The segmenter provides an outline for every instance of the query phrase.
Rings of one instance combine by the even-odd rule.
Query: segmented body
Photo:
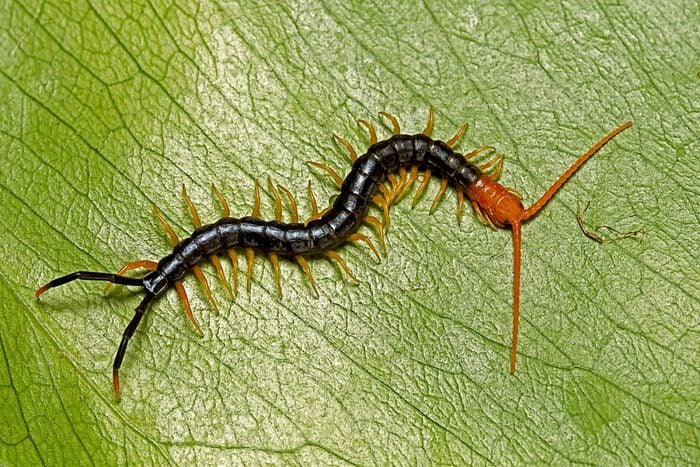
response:
[[[241,218],[229,217],[228,203],[214,186],[214,191],[224,207],[224,216],[215,223],[202,226],[195,208],[183,188],[184,195],[197,229],[187,238],[180,241],[155,206],[157,217],[170,236],[174,246],[173,251],[158,262],[144,260],[129,262],[116,274],[86,271],[79,271],[55,279],[36,290],[37,298],[49,289],[76,280],[95,280],[118,284],[144,287],[146,294],[124,332],[113,363],[113,381],[116,398],[120,398],[119,371],[127,345],[151,303],[171,287],[175,287],[196,330],[201,333],[201,328],[193,315],[181,279],[192,270],[202,284],[212,304],[216,305],[199,263],[210,258],[232,297],[234,293],[226,281],[217,255],[227,253],[232,260],[234,291],[237,283],[238,261],[235,250],[245,250],[248,263],[247,277],[249,286],[255,250],[266,253],[273,264],[278,288],[281,294],[278,256],[292,256],[303,270],[316,290],[305,256],[323,255],[337,262],[347,274],[353,277],[344,262],[333,250],[346,241],[363,240],[378,254],[368,237],[355,232],[363,221],[375,227],[383,244],[384,233],[389,221],[389,206],[400,198],[413,183],[420,169],[425,174],[414,198],[414,204],[432,176],[441,178],[441,186],[431,209],[435,207],[448,185],[455,189],[458,201],[457,218],[461,219],[461,209],[465,196],[470,200],[478,217],[490,226],[511,229],[513,238],[513,326],[510,367],[511,374],[515,369],[519,314],[521,224],[539,212],[569,177],[607,142],[633,123],[627,122],[606,135],[585,153],[528,209],[524,208],[517,192],[498,183],[504,156],[498,156],[480,167],[471,163],[469,159],[492,146],[483,146],[464,155],[451,150],[466,128],[466,124],[447,142],[431,139],[434,115],[431,108],[427,126],[421,134],[402,134],[396,118],[386,113],[380,112],[392,123],[394,136],[378,143],[374,126],[363,120],[358,121],[369,130],[371,143],[366,153],[359,157],[348,141],[336,137],[350,154],[353,165],[348,175],[343,180],[329,167],[315,163],[309,163],[327,171],[341,189],[332,206],[319,214],[310,184],[309,193],[313,214],[306,223],[297,222],[296,202],[287,190],[279,187],[288,195],[292,209],[292,223],[281,222],[281,199],[270,181],[270,188],[275,198],[275,220],[267,221],[259,218],[260,197],[256,182],[254,215]],[[126,277],[122,273],[137,268],[146,268],[152,270],[140,278]],[[372,203],[383,209],[384,222],[367,214]]]
[[[149,293],[157,296],[186,274],[192,267],[210,256],[234,248],[253,248],[269,253],[290,256],[308,255],[335,248],[359,227],[381,185],[385,183],[388,174],[397,173],[401,167],[405,168],[416,166],[422,169],[430,168],[432,173],[443,179],[460,191],[466,191],[483,175],[479,168],[451,149],[446,143],[419,134],[415,135],[396,135],[387,140],[373,144],[366,153],[355,161],[331,209],[320,218],[306,223],[285,223],[278,221],[268,221],[253,217],[235,218],[223,218],[214,223],[199,228],[176,246],[171,254],[159,261],[157,269],[144,276],[144,286]]]

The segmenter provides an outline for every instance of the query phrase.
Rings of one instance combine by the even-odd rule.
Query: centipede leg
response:
[[[239,272],[238,257],[236,251],[232,249],[227,250],[227,254],[229,257],[232,264],[232,279],[234,296],[238,294],[238,270]]]
[[[334,252],[329,250],[330,251],[324,251],[323,254],[324,256],[339,265],[340,267],[353,281],[357,282],[357,278],[352,274],[344,260],[338,254]]]
[[[277,255],[274,253],[268,253],[268,255],[272,264],[275,276],[275,280],[279,297],[282,298],[281,278],[279,261]]]
[[[412,204],[412,209],[416,205],[422,193],[427,186],[431,176],[431,169],[426,169],[423,174],[423,177],[421,183],[414,196]]]
[[[396,117],[391,114],[390,114],[386,112],[382,111],[378,114],[388,119],[390,122],[392,126],[393,131],[393,135],[399,135],[401,132],[400,126]]]
[[[256,179],[254,182],[254,203],[253,208],[251,214],[252,217],[259,217],[260,215],[261,198],[260,193],[259,185]]]
[[[384,226],[382,222],[377,218],[373,216],[367,215],[363,218],[363,222],[364,222],[370,225],[374,228],[377,233],[378,237],[384,253],[386,253],[386,248],[384,230]]]
[[[194,266],[193,270],[197,278],[202,285],[208,298],[214,308],[218,313],[218,307],[212,295],[211,290],[204,274],[200,266]],[[199,228],[203,225],[194,204],[188,195],[184,183],[182,189],[182,194],[188,207],[195,228]],[[223,283],[226,290],[232,299],[234,295],[225,277],[222,264],[217,256],[213,254],[210,258],[220,279]],[[222,203],[225,212],[228,208],[228,206],[223,198],[214,185],[212,184],[214,192]]]
[[[308,164],[312,166],[323,170],[330,175],[333,181],[337,186],[338,188],[342,187],[343,180],[337,173],[334,169],[324,164],[312,161],[307,161],[307,165]]]
[[[370,135],[370,145],[374,144],[378,141],[376,131],[373,125],[367,121],[363,119],[358,119],[357,122],[361,125],[365,127],[368,131]]]
[[[282,201],[271,179],[268,176],[268,185],[271,192],[273,196],[274,202],[274,210],[275,220],[280,221],[282,220]]]
[[[429,214],[433,214],[432,213],[439,202],[439,201],[445,192],[448,183],[448,179],[442,179],[441,182],[440,188],[429,210]]]
[[[496,167],[490,175],[493,180],[497,180],[500,176],[502,169],[504,161],[504,155],[500,155],[489,161],[478,168],[483,172],[487,172],[495,163]]]
[[[315,195],[312,188],[311,181],[309,181],[307,187],[307,193],[309,200],[312,213],[312,214],[309,220],[315,219],[319,212]]]
[[[378,252],[371,240],[365,235],[357,233],[353,233],[347,237],[347,242],[352,242],[361,241],[367,244],[367,245],[374,254],[379,263],[380,257]]]
[[[176,281],[174,284],[177,292],[183,304],[187,316],[195,328],[198,334],[203,337],[203,333],[199,323],[194,316],[190,305],[189,300],[183,285],[181,281]]]
[[[492,150],[496,149],[492,146],[486,145],[487,146],[482,146],[464,155],[465,160],[469,160],[471,159],[482,152],[488,150]]]
[[[510,373],[514,375],[516,364],[516,356],[518,339],[519,325],[520,280],[521,260],[521,223],[513,223],[511,226],[514,252],[513,259],[513,313],[512,336],[510,367]]]
[[[458,225],[462,225],[461,224],[463,205],[465,197],[464,192],[461,190],[457,190],[457,211],[456,215],[457,217]]]
[[[158,221],[163,228],[166,232],[171,240],[172,245],[175,246],[178,244],[179,240],[178,236],[173,229],[168,223],[163,215],[156,205],[154,203],[153,208],[154,213]]]
[[[245,252],[247,261],[246,286],[248,293],[250,290],[251,282],[253,269],[254,257],[254,250],[251,248],[245,248]]]
[[[460,139],[468,127],[468,123],[464,123],[458,130],[454,136],[449,140],[445,143],[451,148],[455,146],[456,144]]]
[[[357,159],[357,154],[354,148],[348,141],[341,137],[337,135],[333,135],[336,140],[346,149],[349,155],[351,163],[354,163]]]
[[[424,135],[429,137],[431,136],[434,124],[434,120],[435,116],[434,114],[434,110],[432,106],[430,106],[428,112],[428,118],[426,126],[422,133]]]
[[[140,322],[155,296],[151,294],[147,294],[135,310],[134,316],[125,329],[114,360],[113,367],[113,386],[117,402],[121,401],[120,392],[120,387],[119,372],[129,340],[132,338]]]
[[[397,196],[397,200],[400,200],[404,195],[411,187],[417,178],[418,172],[418,165],[413,165],[410,170],[408,179],[400,193]]]
[[[279,189],[284,192],[287,197],[290,204],[291,219],[290,219],[292,223],[298,223],[299,216],[298,213],[298,206],[296,201],[289,190],[279,184]]]
[[[319,297],[319,293],[312,275],[308,264],[306,260],[301,256],[295,256],[294,258],[303,271],[307,277],[311,285],[316,296]]]

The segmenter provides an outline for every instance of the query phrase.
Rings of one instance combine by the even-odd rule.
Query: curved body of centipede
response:
[[[203,285],[212,304],[217,307],[198,263],[211,258],[229,293],[235,295],[224,278],[218,255],[225,253],[232,259],[234,291],[237,287],[238,260],[236,250],[244,250],[248,261],[247,281],[249,287],[255,252],[265,252],[271,260],[280,294],[279,256],[294,258],[307,275],[314,290],[315,286],[305,257],[322,255],[337,262],[346,273],[354,278],[343,261],[334,250],[345,242],[365,241],[376,255],[377,251],[367,236],[356,232],[363,221],[376,228],[381,242],[389,221],[389,206],[403,196],[416,179],[419,170],[425,173],[414,198],[414,205],[433,174],[441,179],[441,187],[431,209],[435,207],[448,185],[456,189],[458,200],[457,216],[459,221],[465,196],[470,200],[479,218],[492,227],[512,229],[514,252],[514,277],[513,326],[510,371],[515,371],[519,313],[521,224],[536,214],[575,171],[607,142],[633,123],[628,122],[609,133],[578,159],[531,208],[525,209],[517,192],[496,182],[503,164],[502,155],[478,167],[469,161],[475,155],[493,147],[485,146],[463,155],[451,149],[466,129],[466,124],[447,142],[431,139],[434,118],[431,108],[426,129],[419,135],[402,134],[396,118],[384,112],[379,113],[391,122],[394,134],[388,140],[377,141],[375,128],[363,119],[358,121],[369,130],[371,144],[366,153],[359,157],[347,140],[335,137],[349,151],[353,167],[343,181],[332,168],[321,164],[309,163],[328,172],[341,189],[333,205],[319,213],[311,186],[308,191],[314,215],[304,223],[298,222],[296,202],[288,190],[280,187],[288,197],[292,212],[292,223],[281,222],[281,199],[271,182],[270,188],[275,198],[275,220],[267,221],[259,218],[260,202],[259,187],[255,183],[255,206],[251,216],[239,218],[230,217],[228,205],[218,190],[213,188],[224,209],[224,216],[214,223],[202,226],[194,206],[183,189],[183,193],[197,229],[181,242],[154,205],[155,214],[170,236],[174,246],[173,251],[158,262],[144,260],[127,263],[117,274],[79,271],[54,279],[36,291],[37,298],[49,289],[74,280],[95,280],[118,284],[142,287],[146,295],[136,309],[134,316],[124,331],[113,365],[113,383],[116,396],[120,400],[119,371],[127,345],[151,303],[171,287],[175,287],[196,330],[201,334],[201,329],[193,315],[181,279],[192,270]],[[122,273],[135,268],[144,268],[152,270],[140,278],[125,277]],[[373,203],[383,210],[384,222],[367,214]]]

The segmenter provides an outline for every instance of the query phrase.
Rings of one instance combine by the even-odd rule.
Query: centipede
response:
[[[307,190],[312,215],[305,221],[299,221],[298,204],[290,191],[280,185],[278,191],[268,177],[269,190],[274,198],[275,220],[265,220],[260,217],[261,196],[258,182],[254,182],[254,204],[251,215],[239,218],[231,217],[228,203],[216,186],[211,186],[222,207],[223,216],[214,223],[203,225],[195,207],[183,186],[182,193],[195,226],[190,236],[181,240],[154,204],[154,213],[173,243],[172,252],[158,261],[142,260],[127,262],[117,273],[76,271],[52,280],[35,291],[36,300],[50,289],[78,280],[108,282],[105,292],[114,284],[143,288],[144,296],[123,332],[113,363],[113,391],[118,403],[121,399],[119,373],[128,344],[151,305],[171,288],[175,289],[196,332],[203,336],[201,327],[193,314],[183,283],[185,276],[191,272],[196,276],[213,307],[219,310],[201,266],[202,261],[210,260],[232,299],[237,294],[239,269],[238,253],[244,253],[247,262],[246,287],[250,289],[255,254],[266,254],[272,265],[277,289],[281,297],[280,258],[287,258],[297,263],[306,276],[315,294],[319,295],[307,258],[324,257],[334,262],[351,278],[356,279],[338,252],[344,244],[363,241],[379,259],[380,255],[370,237],[358,231],[361,225],[368,225],[377,232],[378,240],[385,249],[385,237],[390,221],[389,208],[406,195],[422,172],[422,178],[413,195],[414,207],[433,177],[440,179],[440,187],[429,211],[434,211],[449,185],[457,194],[457,222],[461,220],[465,198],[470,202],[477,218],[492,229],[511,229],[513,252],[512,326],[509,373],[515,373],[520,314],[521,226],[543,209],[569,178],[608,142],[634,123],[628,120],[600,139],[582,155],[527,209],[523,206],[521,193],[498,182],[504,163],[504,155],[498,155],[478,166],[471,160],[482,152],[496,150],[493,146],[482,146],[463,154],[453,150],[468,126],[465,122],[447,142],[432,138],[435,116],[430,106],[426,127],[419,134],[402,133],[398,119],[390,113],[378,112],[393,132],[389,138],[379,141],[375,127],[364,118],[357,121],[368,131],[370,146],[361,156],[345,138],[334,135],[335,139],[349,153],[351,168],[344,180],[331,166],[315,162],[308,164],[327,173],[341,191],[330,205],[320,212],[310,181]],[[232,285],[226,279],[220,257],[226,255],[232,263]],[[280,191],[287,198],[291,213],[291,222],[282,222],[282,198]],[[137,268],[148,271],[140,277],[124,274]],[[377,216],[370,213],[370,208],[378,210]]]

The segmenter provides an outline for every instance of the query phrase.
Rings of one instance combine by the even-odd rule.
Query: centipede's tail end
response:
[[[50,283],[47,283],[36,290],[35,295],[36,300],[39,300],[40,296],[44,293],[51,288],[51,287]]]
[[[514,252],[513,259],[513,272],[514,276],[513,281],[513,315],[512,338],[510,364],[510,374],[514,374],[516,366],[516,360],[519,324],[520,279],[521,261],[521,225],[518,221],[511,225]]]
[[[119,372],[118,368],[114,368],[113,371],[113,385],[116,401],[119,403],[121,400],[120,391],[120,387]]]

